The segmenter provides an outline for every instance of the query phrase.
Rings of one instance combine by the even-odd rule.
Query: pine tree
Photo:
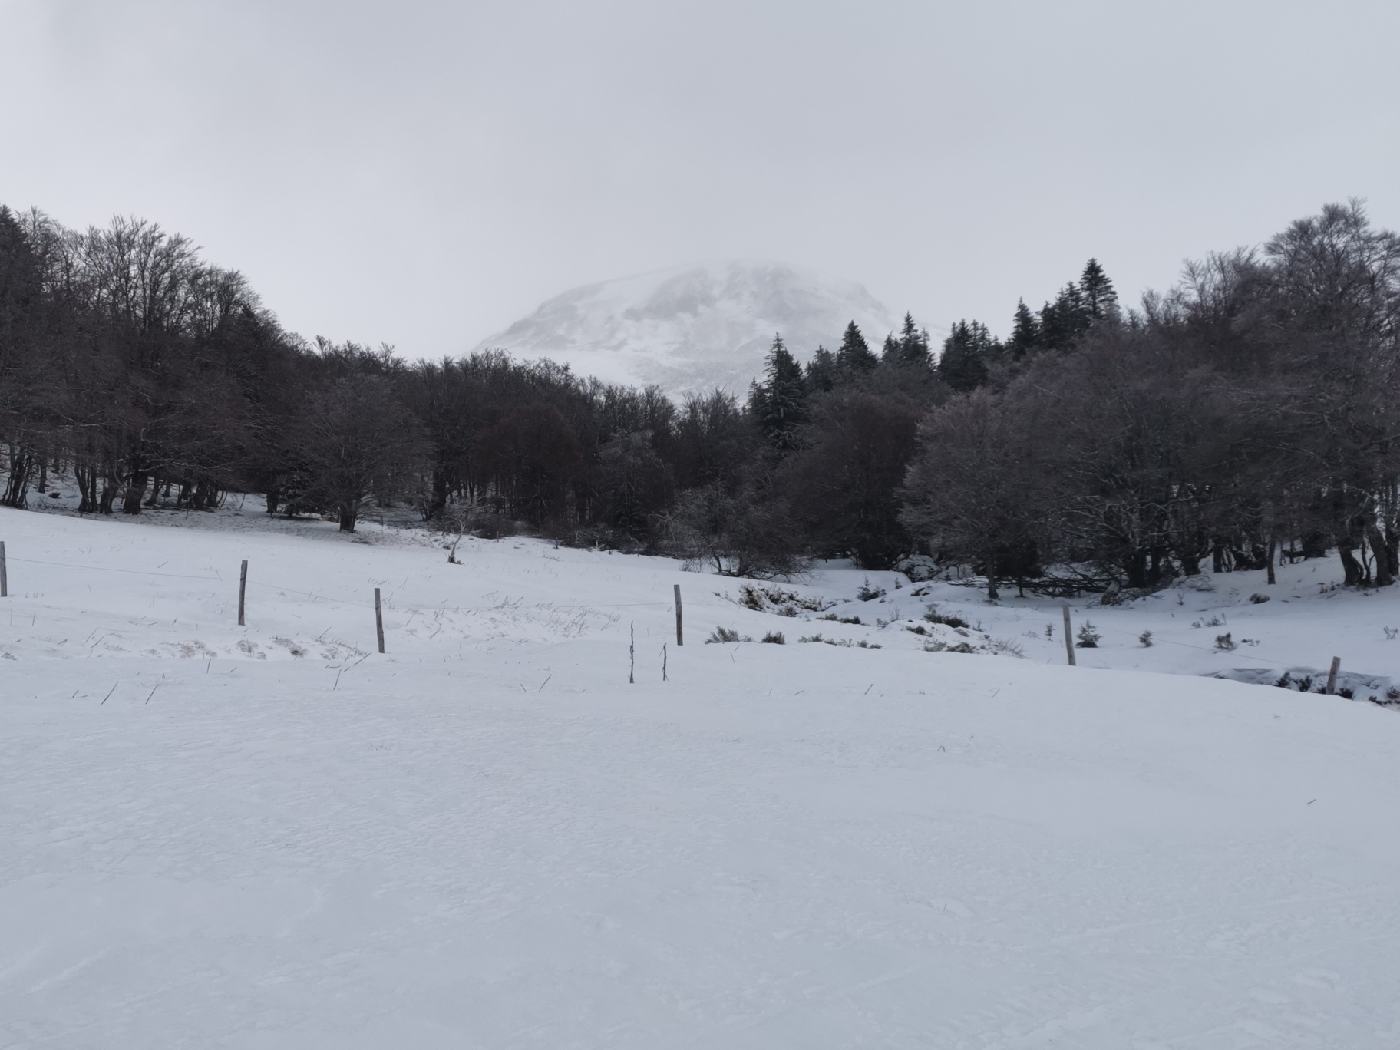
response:
[[[796,429],[807,420],[806,406],[807,386],[802,369],[787,349],[780,334],[775,336],[766,361],[765,382],[751,386],[750,407],[765,437],[774,447],[785,450],[794,447],[796,440]]]
[[[1086,309],[1091,320],[1097,321],[1116,316],[1118,312],[1118,297],[1112,282],[1096,259],[1092,257],[1086,265],[1079,283]]]
[[[1042,308],[1040,318],[1041,344],[1047,349],[1061,351],[1070,349],[1088,329],[1093,320],[1081,289],[1077,283],[1071,282],[1061,290],[1053,304],[1048,303]]]
[[[808,390],[812,392],[825,392],[833,389],[838,379],[838,362],[835,354],[823,346],[819,346],[813,357],[805,367],[805,377]]]
[[[874,370],[880,361],[870,349],[858,327],[853,320],[847,326],[836,356],[838,365],[845,372],[862,373]]]
[[[893,335],[887,338],[883,356],[887,363],[928,369],[932,364],[928,333],[917,326],[910,312],[906,312],[900,336],[896,339]]]
[[[1012,360],[1017,362],[1041,347],[1041,328],[1036,316],[1027,306],[1024,299],[1020,299],[1014,315],[1012,332],[1007,344],[1007,349]]]
[[[991,341],[986,325],[961,319],[952,329],[944,344],[938,367],[939,375],[951,389],[961,392],[973,390],[985,382],[988,374],[988,348]]]

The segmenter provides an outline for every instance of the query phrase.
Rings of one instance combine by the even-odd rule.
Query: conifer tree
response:
[[[1085,308],[1091,321],[1097,321],[1116,316],[1118,309],[1118,297],[1111,280],[1095,258],[1090,258],[1085,267],[1079,283],[1083,298]]]
[[[1009,355],[1013,361],[1019,361],[1040,347],[1041,334],[1040,325],[1035,315],[1027,306],[1024,299],[1020,299],[1014,315],[1012,332],[1007,344]]]
[[[886,363],[914,367],[929,368],[932,363],[927,330],[919,329],[910,313],[906,311],[900,335],[897,339],[892,335],[886,338],[884,350],[884,359]]]
[[[776,333],[767,358],[764,383],[751,386],[750,407],[765,437],[774,447],[785,450],[794,447],[796,430],[807,419],[806,406],[807,388],[802,369],[785,346],[780,334]]]
[[[838,365],[844,371],[855,373],[862,373],[874,370],[879,365],[879,360],[871,350],[855,322],[851,320],[848,324],[836,356]]]
[[[813,357],[805,367],[805,376],[808,392],[825,392],[833,389],[838,379],[838,362],[835,354],[823,346],[819,346]]]
[[[986,326],[979,323],[960,320],[952,329],[944,344],[938,367],[939,374],[946,384],[955,391],[966,392],[975,389],[986,381],[988,373],[988,354],[991,340]]]

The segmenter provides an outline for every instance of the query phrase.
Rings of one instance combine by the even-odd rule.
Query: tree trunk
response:
[[[432,484],[432,493],[425,517],[429,520],[433,519],[443,511],[447,505],[448,494],[446,474],[441,469],[433,471]]]
[[[1350,537],[1344,537],[1338,541],[1338,554],[1344,570],[1344,582],[1346,586],[1359,586],[1364,582],[1365,576],[1364,568],[1355,553],[1355,545]]]
[[[1269,541],[1267,555],[1267,562],[1266,566],[1267,576],[1267,585],[1274,585],[1277,583],[1275,566],[1278,546],[1277,538],[1271,535]]]
[[[358,508],[348,503],[341,503],[338,508],[339,524],[339,532],[354,533],[356,525]]]
[[[1147,552],[1138,547],[1128,556],[1124,567],[1126,571],[1128,586],[1135,589],[1144,589],[1148,586]]]
[[[994,572],[989,572],[987,578],[988,601],[996,601],[999,597],[999,592],[997,582],[997,578]]]
[[[143,471],[133,471],[123,501],[123,513],[129,515],[139,515],[149,479],[148,475]]]
[[[108,474],[103,476],[103,484],[100,496],[97,501],[98,512],[104,515],[112,515],[113,507],[118,491],[118,484],[116,478]]]
[[[280,502],[280,493],[276,486],[268,489],[265,496],[266,502],[266,512],[270,515],[275,515]]]
[[[1390,563],[1389,552],[1384,538],[1380,530],[1376,525],[1372,524],[1367,529],[1366,535],[1375,559],[1374,576],[1374,582],[1376,587],[1385,587],[1391,585],[1394,581],[1394,577]]]

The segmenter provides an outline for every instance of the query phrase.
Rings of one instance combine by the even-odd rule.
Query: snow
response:
[[[864,613],[862,626],[740,608],[739,585],[662,560],[565,549],[535,540],[463,541],[460,567],[428,535],[369,524],[355,541],[318,522],[271,523],[250,504],[211,515],[158,512],[139,521],[0,511],[12,594],[0,604],[0,1047],[1359,1048],[1400,1046],[1400,842],[1393,833],[1400,719],[1379,706],[1200,677],[1251,660],[1208,651],[1189,626],[1215,601],[1238,633],[1311,661],[1332,651],[1383,672],[1392,595],[1345,595],[1311,586],[1310,565],[1289,568],[1278,598],[1223,608],[1253,580],[1088,613],[1104,632],[1076,669],[1051,664],[1053,641],[1024,637],[1042,631],[1057,603],[982,604],[973,590],[942,584],[916,599],[893,575],[826,569],[789,588]],[[933,599],[1024,643],[1027,659],[923,651],[924,637],[903,629]],[[701,644],[714,627],[787,634],[788,644]],[[385,594],[387,655],[374,653],[373,587]],[[249,559],[248,628],[235,625],[238,564]],[[1205,648],[1135,646],[1140,624]],[[674,646],[671,586],[685,594],[686,645]],[[868,640],[881,650],[796,643],[799,634]],[[852,597],[867,576],[886,599]],[[635,637],[635,685],[628,685],[628,645]]]
[[[885,335],[898,327],[892,313],[861,286],[781,263],[731,261],[698,266],[672,268],[571,289],[543,303],[535,312],[479,343],[477,350],[503,349],[525,360],[547,359],[571,366],[576,374],[632,386],[659,385],[672,395],[703,394],[719,387],[742,395],[761,372],[775,333],[781,333],[794,355],[805,362],[820,344],[834,351],[848,322],[854,319],[876,351]]]

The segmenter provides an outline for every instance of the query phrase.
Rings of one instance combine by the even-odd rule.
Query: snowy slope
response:
[[[1376,706],[1204,679],[921,651],[922,638],[902,629],[789,618],[738,607],[735,582],[684,572],[672,561],[557,549],[534,540],[468,541],[456,568],[426,535],[368,527],[358,543],[319,523],[270,523],[250,511],[99,521],[0,510],[12,585],[0,618],[0,1046],[715,1048],[831,1047],[1324,1048],[1380,1050],[1400,1045],[1400,841],[1391,833],[1400,718]],[[716,625],[787,632],[788,645],[701,645]],[[798,590],[849,599],[863,574],[826,571]],[[373,653],[372,588],[385,596],[388,655]],[[796,642],[813,630],[884,645],[879,651]],[[688,644],[673,646],[672,584],[685,588]],[[250,560],[248,627],[235,626],[238,563]],[[834,611],[912,603],[908,589]]]
[[[760,371],[775,333],[781,333],[795,356],[806,361],[820,344],[835,349],[848,322],[854,319],[875,349],[897,324],[891,312],[858,284],[832,280],[786,264],[729,262],[704,266],[675,268],[579,287],[550,299],[530,315],[483,341],[476,349],[503,349],[522,359],[548,358],[571,366],[579,375],[594,375],[608,382],[661,385],[668,393],[706,392],[717,385],[742,394]]]

